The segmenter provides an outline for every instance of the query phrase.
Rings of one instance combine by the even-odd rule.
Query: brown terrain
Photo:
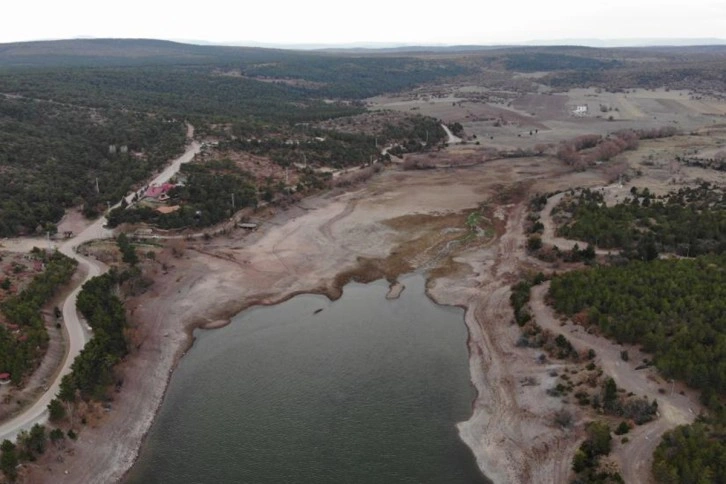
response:
[[[627,175],[624,185],[614,184],[607,165],[576,171],[549,155],[494,160],[491,151],[554,142],[587,133],[601,134],[642,123],[660,127],[651,110],[677,102],[684,107],[677,121],[690,129],[712,123],[722,103],[703,111],[683,93],[649,91],[615,94],[584,90],[550,96],[532,94],[508,106],[506,100],[495,105],[461,97],[479,90],[457,88],[442,97],[423,95],[368,100],[374,108],[425,114],[465,124],[465,143],[434,154],[416,155],[437,169],[404,171],[402,166],[390,167],[345,191],[337,190],[310,197],[284,210],[269,208],[259,215],[260,227],[252,233],[239,229],[210,239],[168,239],[156,253],[156,262],[146,262],[146,275],[155,282],[147,292],[128,301],[134,348],[120,369],[124,381],[107,412],[97,408],[75,442],[33,464],[25,478],[29,482],[111,482],[121,479],[132,464],[164,395],[171,371],[192,343],[194,328],[227,325],[231,316],[252,305],[276,303],[303,292],[323,293],[336,298],[348,280],[369,281],[384,277],[394,284],[398,276],[419,268],[427,270],[429,295],[439,303],[465,307],[472,382],[478,390],[470,420],[458,424],[461,437],[472,449],[482,471],[496,482],[546,483],[568,481],[573,453],[584,437],[584,424],[595,417],[590,410],[545,394],[555,381],[551,371],[566,369],[572,364],[557,360],[538,362],[539,350],[515,346],[519,333],[509,301],[510,287],[529,271],[550,270],[554,267],[529,256],[525,248],[525,227],[530,196],[581,187],[605,188],[610,203],[622,198],[632,186],[648,186],[658,193],[704,180],[724,182],[723,173],[673,164],[674,156],[693,149],[709,149],[724,144],[723,133],[715,130],[703,134],[642,142],[637,150],[618,155]],[[565,334],[578,350],[597,349],[596,363],[624,389],[659,400],[660,418],[630,432],[628,444],[616,443],[612,457],[627,482],[650,482],[650,456],[664,431],[694,419],[701,409],[691,391],[661,392],[669,385],[652,372],[633,369],[642,356],[631,347],[632,363],[620,361],[622,347],[558,319],[544,302],[546,285],[533,289],[531,307],[538,324],[552,332]],[[554,196],[541,215],[545,227],[544,242],[566,248],[576,242],[556,238],[549,211],[563,195]],[[466,216],[475,209],[483,215],[476,237],[467,237]],[[566,430],[555,424],[553,415],[564,408],[574,415],[574,427]],[[617,121],[600,118],[596,106],[606,102],[619,107]],[[573,118],[569,108],[582,102],[593,103],[589,119]]]

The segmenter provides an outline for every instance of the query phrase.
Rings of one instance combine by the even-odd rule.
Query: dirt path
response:
[[[605,372],[615,380],[616,384],[630,392],[658,401],[660,417],[654,421],[634,429],[628,435],[629,440],[628,444],[616,443],[613,454],[620,464],[622,474],[626,482],[651,482],[650,471],[653,453],[664,433],[679,425],[691,423],[702,409],[697,393],[681,384],[677,385],[682,394],[672,392],[675,384],[664,381],[654,368],[635,370],[638,365],[649,356],[641,352],[637,347],[620,345],[602,337],[586,333],[583,328],[572,323],[562,324],[544,300],[549,287],[548,283],[533,288],[530,303],[533,313],[538,324],[556,334],[565,334],[578,350],[594,349],[598,356],[598,362]],[[569,250],[577,244],[581,247],[585,247],[586,243],[555,236],[556,227],[551,214],[552,210],[564,197],[566,193],[559,193],[549,198],[539,218],[544,225],[543,242],[550,245],[555,245],[564,250]],[[620,355],[622,350],[627,350],[629,354],[629,362],[623,361]],[[602,189],[622,191],[622,187],[612,185]],[[597,255],[607,255],[611,251],[596,249]]]
[[[563,191],[549,198],[545,206],[541,212],[540,221],[544,227],[542,238],[543,243],[547,245],[557,246],[561,250],[565,251],[573,249],[576,244],[581,249],[587,248],[587,242],[563,238],[556,235],[556,225],[552,217],[552,209],[560,203],[565,194]],[[598,255],[609,255],[612,251],[596,248],[594,252]]]
[[[447,144],[451,145],[455,144],[459,144],[462,143],[462,139],[454,135],[451,131],[446,125],[442,123],[441,126],[444,130],[446,132],[447,138]]]
[[[649,401],[658,400],[659,417],[654,421],[636,428],[627,435],[630,441],[626,444],[616,443],[613,454],[621,464],[621,469],[625,482],[647,482],[651,481],[650,470],[653,452],[659,443],[662,435],[676,426],[693,422],[702,409],[695,391],[683,389],[684,395],[671,391],[671,384],[663,380],[653,367],[641,370],[635,369],[648,356],[632,346],[624,346],[599,336],[587,333],[582,327],[569,322],[563,325],[554,313],[553,309],[545,303],[545,297],[549,288],[549,281],[532,289],[530,305],[537,322],[541,327],[557,334],[564,334],[578,351],[593,349],[597,355],[596,363],[602,367],[606,374],[612,377],[618,386],[637,395],[647,397]],[[629,361],[623,361],[620,355],[622,350],[627,350],[629,354]],[[658,390],[666,390],[665,395]]]

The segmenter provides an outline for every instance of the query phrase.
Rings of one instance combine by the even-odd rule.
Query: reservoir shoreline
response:
[[[347,281],[369,282],[383,278],[392,284],[399,276],[427,266],[427,261],[437,261],[426,285],[426,295],[439,304],[464,308],[471,381],[476,389],[470,419],[458,425],[460,438],[472,449],[481,472],[496,482],[547,482],[553,475],[551,462],[564,462],[563,468],[569,469],[568,447],[551,445],[546,439],[562,439],[551,428],[549,418],[522,413],[515,398],[499,399],[500,393],[512,391],[513,373],[523,369],[509,355],[511,309],[508,303],[508,290],[517,268],[499,255],[499,246],[488,241],[457,249],[456,261],[440,254],[459,233],[456,229],[465,226],[467,213],[500,187],[490,170],[511,170],[511,163],[494,161],[484,166],[460,170],[408,172],[382,171],[365,187],[354,191],[312,197],[269,216],[254,234],[240,231],[208,240],[178,241],[157,255],[158,272],[149,275],[155,282],[146,293],[128,300],[129,320],[140,341],[119,368],[124,380],[122,389],[114,395],[113,410],[102,414],[99,424],[84,427],[73,447],[75,455],[65,454],[62,464],[48,460],[31,473],[36,482],[113,482],[121,480],[132,466],[167,391],[170,376],[193,343],[193,330],[211,323],[221,327],[230,317],[253,305],[274,305],[300,294],[319,294],[336,301]],[[494,314],[478,314],[492,293],[497,295]],[[504,221],[513,211],[519,224],[522,220],[521,206],[510,206],[501,212]],[[532,445],[538,445],[537,459],[530,459]],[[508,243],[506,249],[523,247],[523,242]],[[503,277],[491,268],[506,267]],[[530,439],[535,432],[545,438]],[[506,346],[505,352],[491,341]]]
[[[452,306],[446,305],[441,305],[437,303],[433,299],[426,289],[426,287],[428,284],[428,279],[424,275],[417,271],[416,273],[404,275],[401,279],[412,280],[417,277],[421,278],[422,283],[419,283],[422,289],[422,293],[420,296],[416,296],[415,293],[410,294],[407,299],[410,300],[409,302],[404,301],[399,304],[410,304],[410,302],[415,300],[415,298],[421,297],[425,297],[431,304],[437,307],[444,309]],[[264,308],[273,307],[277,307],[279,311],[283,310],[286,302],[301,294],[297,294],[293,295],[289,295],[283,298],[276,302],[268,300],[262,302],[262,304],[252,305],[253,307],[248,306],[247,308],[241,311],[232,319],[235,320],[242,319],[246,318],[246,314],[250,314],[248,310],[253,310],[259,309],[264,311],[263,307]],[[461,351],[467,351],[466,353],[462,353],[461,358],[468,363],[466,363],[466,375],[464,379],[466,382],[468,388],[465,392],[470,392],[470,398],[467,398],[466,405],[465,404],[466,410],[466,417],[463,418],[468,418],[472,408],[474,399],[476,398],[476,391],[475,387],[471,381],[470,376],[468,369],[469,354],[467,349],[465,347],[458,350]],[[327,287],[325,291],[321,290],[313,292],[303,292],[302,294],[311,295],[321,296],[327,299],[329,306],[330,310],[335,312],[336,310],[335,304],[329,305],[332,303],[336,303],[340,298],[340,290],[327,290]],[[451,429],[456,436],[457,441],[466,449],[470,459],[472,459],[471,464],[476,470],[477,475],[483,479],[483,482],[488,482],[488,479],[481,473],[481,469],[476,465],[474,463],[474,456],[471,452],[471,449],[466,446],[460,436],[458,431],[456,430],[457,422],[452,422],[451,423]],[[134,466],[125,473],[124,478],[125,481],[128,481],[130,476],[135,476],[136,481],[140,479],[139,473],[144,477],[143,470],[139,471]],[[358,289],[353,285],[351,291],[366,291],[369,293],[372,291],[376,290],[374,285],[368,284],[363,285],[358,283]],[[461,336],[464,337],[468,342],[469,336],[469,332],[464,321],[464,312],[462,311],[459,317],[460,319],[459,324],[464,323],[464,327],[460,329],[462,331]],[[316,321],[320,320],[317,314],[321,311],[318,309],[310,314],[297,312],[296,314],[300,314],[300,318],[311,317]],[[338,306],[337,311],[339,316],[342,310],[346,314],[358,314],[358,311],[350,312],[349,313],[350,309],[344,309],[340,306]],[[243,326],[238,327],[230,333],[227,333],[227,337],[229,337],[237,332],[243,332],[247,329]],[[189,386],[189,382],[182,384],[177,382],[175,392],[179,393],[179,385],[182,385],[181,389]],[[418,319],[414,318],[410,320],[410,322],[406,325],[413,325],[413,327],[418,327]],[[188,348],[186,349],[185,353],[189,351],[189,347],[193,346],[196,340],[193,335],[193,329],[190,337],[192,337],[192,341]],[[148,471],[148,461],[149,457],[148,450],[144,453],[147,453],[145,457],[146,462],[144,463],[147,473]],[[186,367],[182,373],[182,375],[188,375],[192,367]],[[315,330],[313,328],[309,328],[303,324],[302,328],[306,331],[311,330],[313,331],[313,335],[315,334]],[[331,327],[330,329],[335,334],[340,330],[336,327]],[[204,369],[197,364],[197,365],[193,367],[200,371],[204,372]],[[404,349],[398,345],[394,345],[398,348],[402,348],[398,351],[404,351],[402,352],[411,351],[408,349]],[[230,357],[221,356],[217,353],[217,357],[222,358],[226,361]],[[150,435],[147,433],[144,438],[144,442],[143,445],[146,445],[146,441]],[[421,339],[421,335],[413,335],[413,339]],[[194,357],[198,359],[195,361],[202,361],[197,358],[201,358],[200,354],[196,354]],[[423,366],[416,366],[416,368],[421,368],[421,371],[424,371],[425,365]],[[163,438],[158,436],[158,435],[161,430],[156,430],[157,437],[155,439]],[[348,435],[348,438],[352,438],[355,439],[357,435]],[[183,363],[181,358],[177,361],[177,365]],[[355,341],[350,343],[357,347],[358,343]],[[303,323],[295,323],[292,327],[298,327],[298,325]],[[169,446],[165,445],[162,445],[161,449],[165,449]],[[155,451],[164,454],[164,450],[157,450]],[[161,409],[161,405],[157,410],[157,416]],[[351,303],[350,298],[347,303],[349,307]],[[449,344],[447,352],[452,350]],[[183,393],[187,395],[190,393],[188,393],[189,389]],[[207,337],[214,338],[212,335],[208,336],[204,336],[206,339]],[[139,455],[137,453],[137,458],[135,462],[138,462]],[[407,315],[402,317],[408,321]],[[457,394],[464,390],[463,389],[454,393]],[[157,448],[160,445],[157,440],[156,444]],[[421,329],[425,329],[428,326],[424,325]],[[388,328],[388,326],[384,325],[382,329],[385,331],[383,328]],[[162,429],[164,426],[164,420],[162,420]],[[465,465],[460,472],[464,472],[463,469],[467,467]],[[350,338],[346,333],[345,339]],[[168,391],[169,387],[167,386],[165,393]],[[363,348],[366,348],[365,343],[363,343]],[[354,403],[352,409],[355,410],[355,405]],[[424,331],[423,335],[424,339],[426,334]],[[414,353],[414,357],[418,355],[418,353]],[[182,381],[184,381],[186,377],[182,377]],[[176,399],[178,400],[179,396],[177,393]],[[168,430],[164,432],[170,432],[173,430]],[[254,313],[249,317],[254,317]],[[221,405],[218,402],[216,405],[217,406]],[[135,482],[133,478],[130,482]],[[410,313],[407,312],[404,314],[408,315]],[[168,420],[169,416],[164,417]],[[453,314],[451,317],[456,318]],[[323,313],[323,317],[325,317],[325,313]],[[185,399],[185,403],[187,403],[187,399]],[[173,403],[169,403],[169,405],[173,405]],[[162,459],[162,467],[164,461]],[[384,294],[381,294],[382,299]],[[403,306],[399,306],[398,305],[399,309]],[[451,337],[446,337],[450,340]],[[433,351],[439,351],[438,349]],[[398,391],[404,391],[402,389]],[[180,410],[176,410],[177,413]],[[414,423],[416,420],[414,417]],[[457,421],[460,419],[457,417]],[[272,326],[274,329],[274,324]],[[366,324],[366,329],[368,326]],[[178,438],[174,440],[179,440]],[[393,301],[389,301],[392,303]],[[324,330],[327,332],[328,330]],[[460,357],[456,357],[457,359]],[[177,415],[175,412],[175,416]]]

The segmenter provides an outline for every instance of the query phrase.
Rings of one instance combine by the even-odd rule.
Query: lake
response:
[[[165,399],[128,480],[133,483],[199,483],[203,482],[268,483],[486,483],[469,449],[460,441],[455,424],[469,418],[475,393],[470,381],[463,309],[438,306],[426,297],[424,277],[415,273],[400,280],[406,287],[398,300],[385,300],[388,285],[384,280],[368,284],[348,283],[340,300],[332,302],[320,295],[301,295],[275,306],[251,308],[236,316],[228,327],[211,331],[197,331],[195,343],[174,372]]]

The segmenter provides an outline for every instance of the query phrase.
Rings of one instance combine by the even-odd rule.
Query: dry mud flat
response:
[[[513,324],[508,288],[532,262],[525,256],[523,228],[528,192],[563,189],[576,184],[594,185],[603,182],[599,174],[571,174],[557,161],[539,158],[493,161],[473,168],[406,172],[387,170],[373,178],[365,188],[346,193],[306,199],[298,205],[268,218],[254,234],[241,231],[206,242],[169,241],[169,246],[158,256],[154,284],[147,293],[129,302],[134,348],[122,366],[123,386],[114,396],[111,411],[89,421],[77,442],[57,459],[47,457],[32,468],[28,482],[110,482],[120,480],[132,464],[160,404],[171,372],[192,341],[192,328],[209,325],[215,326],[252,304],[273,304],[302,292],[320,292],[335,298],[350,278],[365,281],[385,277],[393,282],[397,276],[419,267],[431,268],[430,295],[440,303],[466,306],[472,380],[478,391],[470,420],[459,425],[462,438],[474,451],[479,466],[497,482],[562,482],[567,478],[578,435],[555,428],[551,414],[562,406],[558,399],[544,398],[544,389],[552,386],[547,371],[556,365],[538,365],[531,350],[514,348],[519,329]],[[466,232],[466,211],[489,199],[489,224],[496,237],[485,237],[463,244],[452,244]],[[534,376],[540,384],[526,387],[519,383],[524,376]]]

